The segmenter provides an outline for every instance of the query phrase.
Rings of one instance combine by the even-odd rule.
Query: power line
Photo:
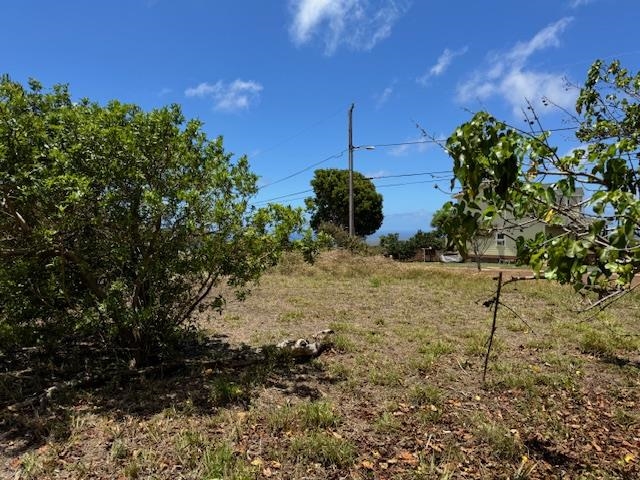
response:
[[[317,126],[336,116],[338,114],[342,112],[342,107],[330,115],[329,116],[319,120],[307,127],[302,129],[272,146],[260,152],[255,156],[262,155],[273,150],[290,141],[311,130]]]
[[[401,174],[393,175],[381,175],[379,176],[365,177],[370,180],[375,180],[389,178],[411,177],[416,176],[421,176],[430,175],[434,178],[439,175],[446,174],[451,174],[451,171],[448,170],[446,171],[422,172],[416,173]]]
[[[369,144],[365,144],[377,148],[380,147],[389,147],[410,145],[425,144],[441,144],[447,141],[447,138],[442,138],[438,139],[430,139],[410,141],[394,143]],[[539,131],[527,132],[530,133],[538,134],[546,132],[556,132],[574,130],[576,130],[580,127],[575,126],[573,127],[561,127],[550,129],[546,129]],[[509,128],[511,126],[505,125]]]
[[[342,157],[346,151],[345,149],[337,154],[332,155],[322,160],[309,165],[298,171],[279,179],[261,186],[257,189],[260,190],[273,185],[287,180],[303,173],[309,170],[314,167],[326,162],[332,159]]]
[[[393,175],[386,175],[374,177],[365,177],[370,180],[376,180],[390,178],[408,177],[429,175],[433,176],[432,180],[394,184],[381,185],[375,186],[378,188],[390,186],[398,186],[425,183],[432,183],[440,181],[446,181],[451,179],[451,176],[438,177],[437,175],[450,174],[450,171],[434,171],[432,172],[422,172]],[[309,193],[313,191],[313,188],[301,191],[295,192],[274,197],[268,199],[255,202],[254,205],[266,204],[273,201],[288,198],[297,195]],[[306,198],[306,196],[294,199],[288,199],[292,201]]]
[[[391,147],[395,146],[414,145],[419,144],[436,143],[440,143],[446,141],[446,139],[436,139],[432,140],[422,140],[402,142],[396,143],[374,144],[367,145],[378,148],[379,147]]]
[[[393,187],[409,185],[420,184],[431,183],[435,183],[441,181],[451,180],[454,177],[450,177],[448,178],[444,178],[428,180],[423,181],[409,182],[392,184],[378,185],[375,188]]]
[[[254,203],[255,204],[261,204],[268,203],[272,201],[290,197],[292,196],[304,194],[313,191],[312,189],[307,189],[307,190],[296,192],[275,197],[266,200],[262,200]],[[306,197],[301,197],[304,198]]]

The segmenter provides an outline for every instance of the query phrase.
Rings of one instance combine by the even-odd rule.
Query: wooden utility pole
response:
[[[349,235],[353,237],[355,233],[354,197],[353,184],[353,149],[354,151],[352,135],[352,120],[354,105],[352,102],[348,112],[348,144],[349,190]]]

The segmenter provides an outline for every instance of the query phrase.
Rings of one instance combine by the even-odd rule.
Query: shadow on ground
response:
[[[165,360],[151,367],[135,368],[112,351],[100,350],[89,344],[76,344],[54,353],[31,348],[0,356],[0,453],[10,457],[14,457],[44,444],[49,439],[66,439],[70,433],[74,409],[90,409],[95,413],[106,413],[117,419],[125,416],[150,417],[167,409],[209,414],[222,407],[232,404],[248,407],[258,388],[275,387],[289,395],[317,399],[321,393],[308,380],[330,381],[319,364],[294,362],[288,355],[270,344],[256,349],[245,345],[237,347],[230,346],[222,335],[188,346],[179,360]]]

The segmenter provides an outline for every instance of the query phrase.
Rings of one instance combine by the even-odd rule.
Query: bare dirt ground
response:
[[[291,256],[264,278],[244,303],[230,299],[224,315],[202,315],[198,323],[216,339],[212,348],[222,361],[197,364],[179,371],[151,372],[78,391],[3,417],[7,433],[0,434],[1,478],[307,479],[556,478],[605,479],[640,479],[640,302],[634,292],[602,312],[577,313],[582,300],[569,289],[547,281],[514,282],[504,288],[498,313],[498,327],[485,385],[481,378],[492,311],[481,304],[494,295],[498,267],[478,273],[471,268],[421,264],[402,264],[383,259],[333,252],[322,255],[313,267]],[[306,338],[325,328],[333,329],[332,347],[310,363],[289,362],[268,348],[255,357],[252,349],[290,338]],[[505,267],[505,279],[531,272]]]

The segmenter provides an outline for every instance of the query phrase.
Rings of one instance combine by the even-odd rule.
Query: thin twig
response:
[[[618,290],[600,299],[596,302],[589,306],[583,309],[577,310],[576,313],[584,313],[589,311],[597,307],[600,307],[599,310],[596,314],[605,309],[618,300],[638,287],[640,283],[623,290]],[[612,300],[608,303],[605,303],[609,300]]]
[[[494,336],[496,329],[496,324],[498,307],[500,303],[500,295],[502,284],[502,272],[499,272],[498,281],[494,306],[494,309],[492,325],[490,336],[484,363],[482,382],[485,383],[487,368],[492,345]]]
[[[511,307],[502,302],[499,304],[506,308],[510,311],[527,326],[532,333],[537,334],[534,330],[526,320],[520,315]]]

